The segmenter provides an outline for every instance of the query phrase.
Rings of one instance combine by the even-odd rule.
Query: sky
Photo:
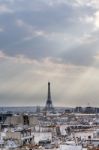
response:
[[[68,107],[81,106],[99,106],[99,39],[99,0],[0,0],[0,106],[44,106],[47,99],[47,84],[50,80],[51,84],[51,94],[54,107],[55,106],[64,106]]]

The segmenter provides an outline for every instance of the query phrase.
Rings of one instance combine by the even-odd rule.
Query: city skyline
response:
[[[95,0],[28,0],[0,0],[0,106],[26,106],[39,105],[43,106],[46,102],[47,96],[47,83],[51,81],[51,91],[53,103],[54,106],[64,106],[68,107],[73,106],[86,106],[90,103],[90,106],[99,106],[99,42],[98,43],[99,35],[99,1]]]

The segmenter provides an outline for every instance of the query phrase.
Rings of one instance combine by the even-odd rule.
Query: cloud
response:
[[[73,42],[73,46],[77,45],[80,37],[86,34],[87,36],[92,30],[91,25],[89,29],[89,24],[82,23],[79,21],[79,17],[83,14],[90,14],[91,12],[92,11],[86,8],[84,10],[81,6],[81,8],[75,8],[72,4],[73,1],[61,1],[57,0],[53,1],[44,1],[46,0],[38,1],[29,1],[29,2],[22,0],[24,1],[15,1],[11,2],[6,1],[2,1],[2,3],[5,3],[10,9],[14,10],[14,14],[5,14],[1,16],[0,21],[4,27],[6,31],[4,34],[0,35],[0,48],[6,50],[4,51],[10,55],[20,55],[20,53],[24,55],[31,56],[36,58],[50,56],[55,56],[57,57],[62,51],[71,47],[71,39]],[[50,2],[54,6],[49,6],[51,5]],[[76,3],[75,0],[74,3]],[[34,10],[37,9],[37,11]],[[6,23],[8,22],[9,24]],[[10,34],[10,39],[9,37]]]
[[[87,65],[91,63],[92,65],[94,51],[97,51],[93,49],[99,49],[94,47],[98,46],[98,45],[97,38],[98,40],[98,35],[95,37],[89,30],[86,34],[87,29],[83,28],[80,26],[75,27],[76,23],[73,18],[73,22],[68,22],[71,21],[67,19],[65,23],[65,19],[65,9],[62,5],[62,8],[61,8],[59,4],[59,9],[62,14],[62,19],[60,14],[61,21],[60,19],[61,25],[57,26],[57,21],[56,16],[57,18],[56,12],[59,10],[56,7],[56,11],[53,16],[53,17],[50,21],[50,25],[49,27],[49,22],[46,23],[36,22],[36,24],[31,23],[26,19],[25,21],[24,18],[20,19],[14,19],[11,15],[10,18],[11,21],[10,24],[11,25],[7,31],[7,32],[4,37],[2,35],[1,45],[1,49],[4,49],[4,53],[5,52],[9,55],[24,55],[28,57],[37,58],[50,57],[63,58],[64,61],[65,59],[67,63],[72,63],[80,65]],[[34,18],[34,22],[39,20],[38,19],[38,13],[36,13]],[[66,14],[67,18],[71,17],[73,15],[75,19],[75,17],[72,12],[70,15]],[[56,21],[55,25],[52,23],[55,17]],[[72,28],[71,23],[75,23],[73,27]],[[65,29],[67,27],[66,31],[64,33],[63,28]],[[47,17],[43,19],[47,21],[48,21]],[[59,31],[54,30],[55,28],[59,29]],[[42,19],[43,17],[44,12],[41,16]],[[47,16],[48,15],[49,15],[49,10],[47,15],[46,11]],[[52,25],[53,29],[50,29]],[[69,6],[69,10],[67,11],[71,10]],[[87,18],[87,23],[89,19]],[[72,31],[67,31],[69,29]],[[68,25],[65,27],[65,24]],[[51,10],[55,11],[51,8]],[[37,19],[35,18],[37,15]],[[92,29],[90,26],[90,30]],[[12,31],[14,31],[14,35],[13,33]],[[10,38],[8,38],[9,36],[10,34]],[[6,45],[4,44],[6,41]],[[85,23],[84,28],[86,25]],[[90,22],[93,20],[89,21]],[[79,50],[74,50],[77,49]]]
[[[0,14],[7,13],[13,13],[13,11],[9,8],[8,7],[6,4],[0,4]]]
[[[0,32],[3,32],[5,30],[2,28],[0,28]]]
[[[46,101],[47,95],[47,82],[50,81],[51,83],[51,88],[52,98],[54,105],[60,106],[65,104],[65,106],[87,105],[88,101],[92,104],[93,99],[95,99],[95,101],[98,105],[98,90],[97,86],[99,71],[97,67],[90,67],[78,66],[70,64],[63,63],[61,59],[46,58],[39,60],[31,59],[24,56],[17,56],[13,57],[9,56],[1,51],[0,54],[0,62],[1,60],[0,67],[1,75],[0,82],[1,86],[0,87],[0,101],[1,105],[7,105],[11,106],[16,105],[42,105],[44,106]]]
[[[27,32],[25,33],[28,33],[27,37],[23,38],[26,40],[28,40],[38,36],[41,36],[44,37],[42,36],[46,37],[47,35],[48,34],[44,32],[46,31],[43,31],[35,29],[35,27],[33,27],[33,26],[26,23],[22,20],[21,19],[17,19],[19,20],[16,20],[16,23],[18,27],[23,28],[25,28],[23,29]]]
[[[73,78],[77,79],[79,74],[85,70],[84,68],[77,67],[70,64],[65,64],[61,62],[61,60],[51,58],[47,58],[39,60],[35,60],[33,59],[27,58],[24,56],[19,56],[13,57],[9,56],[1,51],[0,54],[0,62],[1,60],[0,66],[1,76],[0,81],[1,85],[0,90],[0,100],[2,104],[6,105],[7,101],[9,101],[9,105],[15,105],[16,103],[15,101],[17,100],[17,105],[20,105],[20,99],[22,103],[25,102],[25,105],[32,104],[42,104],[42,106],[46,99],[47,87],[47,82],[50,81],[52,82],[52,86],[54,82],[56,83],[54,91],[55,93],[61,89],[59,89],[59,84],[62,82],[67,81],[67,86],[69,86],[69,81],[73,80]],[[55,99],[55,103],[57,103],[56,98],[53,99]],[[72,76],[71,73],[71,72],[74,72]],[[34,103],[34,100],[38,101]],[[58,84],[58,89],[57,87],[57,82]],[[26,101],[29,100],[29,102]],[[59,102],[59,97],[58,100]],[[42,88],[42,92],[41,90]],[[32,100],[33,98],[33,102]]]
[[[18,105],[44,105],[46,100],[47,92],[47,82],[51,80],[52,93],[52,97],[54,101],[55,105],[80,105],[80,104],[84,105],[95,98],[96,105],[98,102],[98,85],[97,87],[99,73],[98,69],[99,63],[98,59],[99,47],[99,41],[98,43],[99,35],[99,27],[98,22],[99,18],[99,14],[98,10],[99,6],[99,2],[96,0],[32,0],[27,1],[25,0],[1,0],[0,3],[0,57],[0,100],[1,104]]]
[[[97,12],[94,12],[94,14],[90,16],[86,16],[79,18],[81,22],[85,22],[91,25],[92,25],[93,29],[94,30],[92,31],[97,30],[99,29],[99,11],[95,11]]]
[[[95,9],[99,8],[99,1],[95,0],[83,0],[85,1],[81,0],[75,0],[73,1],[72,1],[74,5],[74,6],[79,7],[87,7],[85,6],[90,7]]]
[[[95,16],[94,23],[94,24],[97,30],[98,28],[99,30],[99,11],[97,11],[94,16]]]

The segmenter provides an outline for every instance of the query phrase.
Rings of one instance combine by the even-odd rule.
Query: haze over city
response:
[[[99,39],[99,0],[0,0],[0,106],[33,106],[40,105],[44,106],[47,98],[47,84],[50,80],[51,84],[51,90],[52,98],[54,106],[87,106],[88,104],[91,106],[99,106]]]

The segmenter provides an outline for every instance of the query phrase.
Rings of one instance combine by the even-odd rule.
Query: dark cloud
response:
[[[66,43],[64,48],[63,46],[62,48],[63,37],[59,35],[57,37],[57,33],[60,33],[64,35],[64,33],[71,36],[75,36],[80,35],[89,30],[89,25],[87,28],[85,23],[80,23],[79,18],[80,16],[84,16],[87,12],[87,15],[91,15],[93,11],[90,7],[86,8],[82,7],[73,7],[71,2],[69,6],[69,1],[66,2],[68,3],[62,3],[58,4],[57,0],[53,6],[49,6],[49,1],[39,1],[41,0],[28,1],[24,0],[20,1],[9,1],[9,2],[5,0],[0,2],[2,4],[6,4],[9,9],[13,10],[13,13],[2,13],[0,16],[0,20],[1,24],[4,28],[4,32],[0,33],[0,49],[4,49],[6,53],[10,55],[23,54],[29,56],[40,57],[57,56],[57,51],[61,51],[66,48]],[[31,40],[25,41],[23,40],[24,38],[30,36],[31,38],[31,33],[28,33],[27,29],[26,28],[17,26],[16,21],[16,20],[20,19],[25,23],[33,27],[35,31],[36,30],[38,31],[40,30],[46,32],[50,34],[54,32],[55,35],[53,40],[50,40],[50,37],[45,37],[41,36],[37,37],[34,36]]]
[[[52,32],[66,32],[68,33],[73,32],[77,34],[78,28],[80,32],[79,25],[81,26],[80,22],[79,21],[79,17],[87,14],[88,16],[92,15],[93,11],[90,7],[88,11],[88,8],[76,8],[71,6],[73,5],[67,5],[63,3],[64,4],[57,5],[53,5],[55,6],[51,7],[44,5],[42,9],[38,11],[34,11],[30,9],[20,12],[22,13],[18,12],[16,14],[17,17],[22,19],[26,22],[27,22],[32,25],[36,27],[37,29],[41,29]],[[82,26],[84,27],[84,23]],[[35,5],[35,0],[34,3]],[[74,29],[75,27],[75,31]],[[85,31],[85,28],[84,29]]]

